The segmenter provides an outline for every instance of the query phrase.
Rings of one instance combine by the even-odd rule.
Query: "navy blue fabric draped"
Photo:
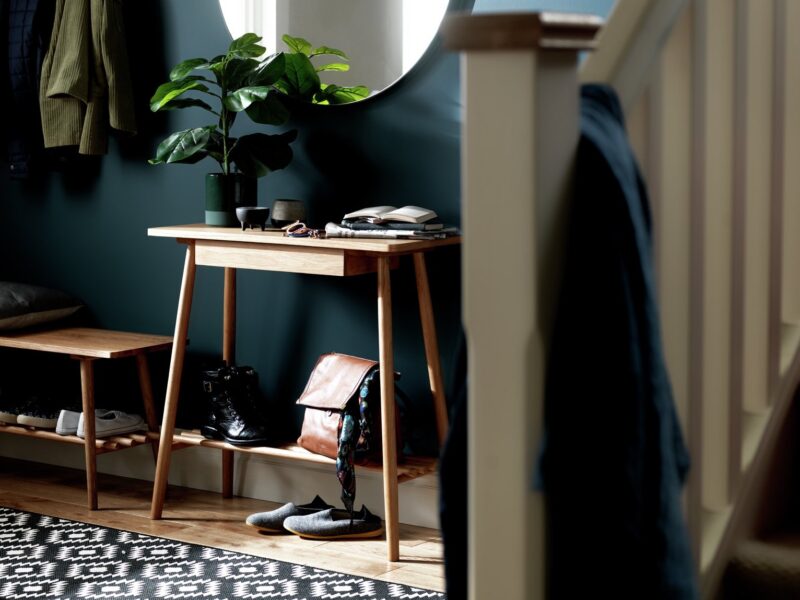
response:
[[[681,504],[681,490],[690,464],[678,422],[662,350],[651,249],[651,217],[646,188],[627,139],[621,107],[614,91],[606,86],[588,85],[581,90],[581,136],[577,153],[574,202],[571,211],[562,283],[546,381],[545,435],[540,474],[547,500],[548,588],[550,598],[584,598],[691,599],[697,597],[695,574]]]

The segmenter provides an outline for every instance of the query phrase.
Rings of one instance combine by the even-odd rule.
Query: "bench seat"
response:
[[[147,357],[148,353],[172,349],[173,338],[166,336],[79,327],[11,331],[0,334],[0,347],[67,355],[80,361],[82,408],[84,414],[95,414],[93,361],[100,359],[114,359],[135,357],[146,422],[151,433],[146,435],[116,436],[112,442],[97,441],[94,419],[84,419],[85,435],[83,439],[72,436],[60,436],[53,432],[25,427],[0,424],[0,432],[80,444],[84,445],[87,482],[88,507],[91,511],[98,508],[96,477],[96,457],[98,453],[133,447],[142,443],[151,443],[154,459],[157,455],[158,431],[157,415],[154,407],[152,387]]]

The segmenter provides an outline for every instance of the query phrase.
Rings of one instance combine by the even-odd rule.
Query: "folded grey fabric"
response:
[[[318,494],[312,502],[304,505],[296,505],[290,502],[277,509],[270,511],[255,513],[247,517],[246,524],[255,527],[264,532],[278,533],[286,531],[283,526],[284,520],[290,517],[295,516],[310,515],[333,507],[325,502]]]
[[[352,520],[349,512],[345,510],[332,508],[309,515],[287,517],[283,523],[283,528],[304,538],[315,539],[334,539],[378,537],[383,534],[384,528],[380,518],[372,514],[362,505],[361,511],[354,512]]]

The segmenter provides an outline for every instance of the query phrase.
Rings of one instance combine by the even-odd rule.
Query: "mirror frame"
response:
[[[435,57],[441,49],[441,23],[439,28],[425,51],[420,58],[411,68],[392,83],[380,91],[362,100],[343,104],[315,104],[284,95],[293,111],[306,109],[313,110],[348,110],[372,104],[377,100],[393,94],[398,90],[408,85],[409,80],[414,80],[420,77],[420,74],[428,70]],[[452,13],[460,11],[472,12],[475,0],[449,0],[444,16],[443,21]],[[220,4],[220,17],[227,28]]]

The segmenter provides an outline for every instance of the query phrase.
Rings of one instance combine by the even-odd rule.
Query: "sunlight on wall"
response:
[[[437,31],[448,5],[448,0],[404,0],[403,5],[403,70],[407,71],[413,67],[426,50]]]

